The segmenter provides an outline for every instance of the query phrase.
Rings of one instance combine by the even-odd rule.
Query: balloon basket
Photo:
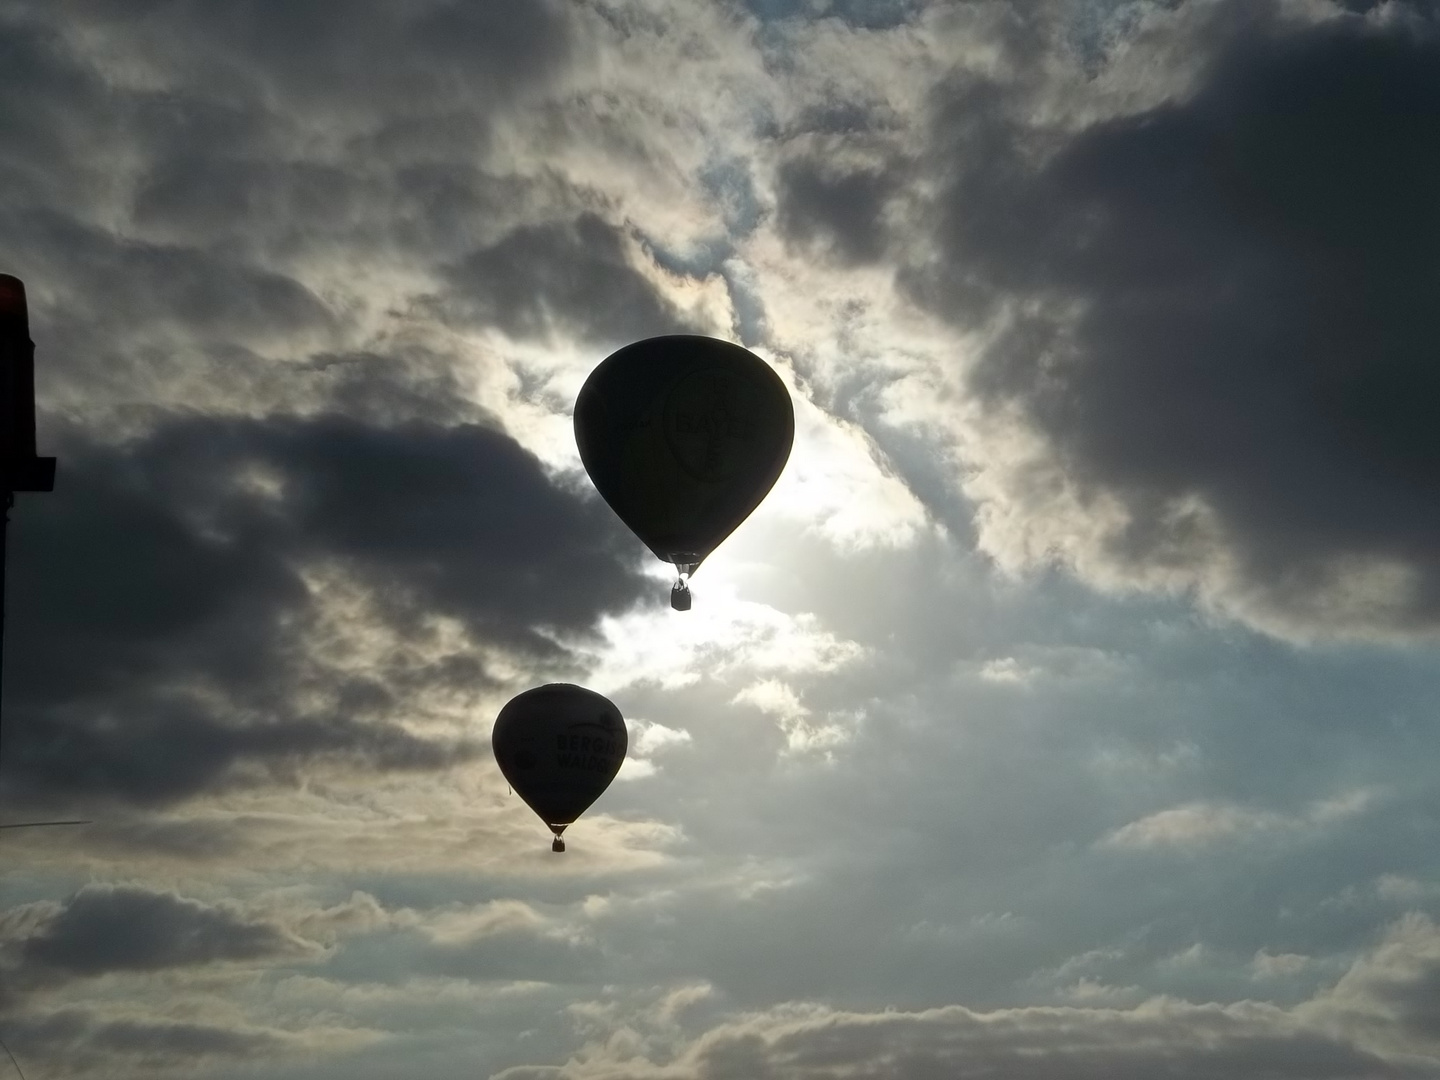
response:
[[[692,594],[687,584],[679,580],[672,588],[670,598],[672,609],[679,611],[687,611],[691,609],[692,603]]]
[[[566,847],[563,839],[557,836],[553,839],[552,846],[552,852],[560,853],[565,851]]]

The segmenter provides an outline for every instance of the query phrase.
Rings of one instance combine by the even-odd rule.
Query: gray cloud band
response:
[[[909,294],[963,328],[991,327],[994,337],[969,374],[969,386],[992,416],[1013,415],[1041,442],[1043,456],[1003,485],[1017,518],[1028,515],[1031,550],[1060,549],[1100,579],[1190,586],[1223,608],[1286,633],[1434,633],[1440,625],[1440,373],[1433,360],[1440,337],[1435,304],[1440,216],[1430,195],[1440,174],[1440,33],[1427,5],[1393,5],[1384,12],[1299,21],[1274,4],[1223,4],[1180,24],[1201,68],[1192,91],[1065,131],[1035,125],[1023,115],[1031,96],[983,79],[957,76],[935,94],[936,262],[902,272]],[[850,249],[864,248],[872,225],[834,220]]]
[[[340,755],[374,768],[440,768],[480,752],[473,740],[416,737],[397,721],[409,711],[406,695],[423,688],[492,689],[500,684],[485,666],[486,648],[515,652],[566,671],[574,662],[556,638],[585,636],[603,612],[623,610],[643,593],[635,546],[599,502],[555,486],[535,458],[504,434],[486,427],[416,424],[389,430],[334,416],[308,420],[174,420],[122,448],[95,447],[78,436],[60,441],[66,483],[53,497],[26,507],[12,538],[17,573],[11,592],[5,783],[13,795],[34,798],[104,796],[153,805],[236,781],[235,767],[246,762],[272,778],[308,757]],[[423,647],[428,617],[455,618],[470,636],[467,648],[422,659],[382,658],[364,672],[327,666],[313,653],[324,597],[304,576],[316,565],[339,566],[373,599],[376,625]]]

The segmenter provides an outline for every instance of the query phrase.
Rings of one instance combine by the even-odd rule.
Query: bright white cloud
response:
[[[1239,838],[1320,826],[1340,821],[1363,813],[1374,801],[1374,792],[1358,790],[1336,797],[1315,802],[1302,814],[1289,815],[1219,802],[1197,802],[1157,812],[1116,829],[1100,841],[1102,846],[1137,849],[1198,846],[1229,838]]]
[[[1103,845],[1115,847],[1147,848],[1204,844],[1227,837],[1265,831],[1279,826],[1285,820],[1279,815],[1229,805],[1210,803],[1195,803],[1158,812],[1123,826],[1104,838]]]
[[[845,551],[874,546],[907,547],[929,523],[922,503],[882,460],[880,449],[858,426],[841,421],[817,408],[791,384],[790,391],[796,410],[796,440],[788,465],[769,497],[775,513],[812,529]]]
[[[1255,979],[1282,978],[1300,973],[1312,964],[1312,958],[1301,954],[1289,953],[1273,954],[1262,948],[1255,955],[1251,963]]]
[[[596,670],[589,684],[607,695],[633,683],[651,682],[671,689],[693,684],[704,678],[727,678],[742,672],[824,675],[864,656],[864,647],[826,631],[816,616],[808,613],[788,614],[762,603],[741,599],[720,558],[713,570],[708,564],[692,587],[696,598],[691,612],[636,613],[603,619],[601,627],[609,646],[596,656]]]
[[[658,753],[663,755],[692,743],[692,737],[688,731],[669,727],[659,723],[627,718],[630,740],[627,755],[617,776],[617,780],[638,780],[655,775],[660,767],[653,758]]]
[[[811,710],[803,704],[793,689],[786,683],[776,679],[765,679],[751,684],[736,694],[730,703],[738,705],[749,705],[773,717],[785,735],[788,750],[792,752],[825,751],[849,741],[853,733],[852,728],[831,721],[837,717],[833,713],[826,720],[816,721],[811,719]],[[853,715],[847,718],[853,722],[859,718]]]

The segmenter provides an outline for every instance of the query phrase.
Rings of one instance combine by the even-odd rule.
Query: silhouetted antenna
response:
[[[0,482],[5,500],[4,514],[0,521],[0,669],[3,665],[4,593],[6,537],[9,513],[16,492],[48,492],[53,490],[56,458],[38,457],[36,451],[35,392],[34,385],[34,344],[29,337],[27,301],[23,281],[10,275],[0,274]]]
[[[0,1039],[0,1048],[3,1048],[12,1065],[19,1076],[21,1080],[25,1080],[25,1076],[12,1052],[2,1039]]]

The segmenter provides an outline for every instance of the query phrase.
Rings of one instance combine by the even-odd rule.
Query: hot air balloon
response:
[[[794,410],[783,382],[766,363],[739,345],[703,336],[675,335],[644,339],[615,351],[593,370],[579,393],[573,416],[580,458],[597,490],[627,526],[663,561],[675,564],[680,575],[672,590],[672,606],[681,611],[690,608],[689,578],[703,561],[761,502],[783,470],[794,440]]]
[[[607,789],[624,760],[629,740],[623,718],[615,705],[599,693],[571,684],[547,684],[518,694],[501,709],[492,730],[492,745],[500,770],[512,787],[554,833],[552,851],[564,852],[563,832]]]

